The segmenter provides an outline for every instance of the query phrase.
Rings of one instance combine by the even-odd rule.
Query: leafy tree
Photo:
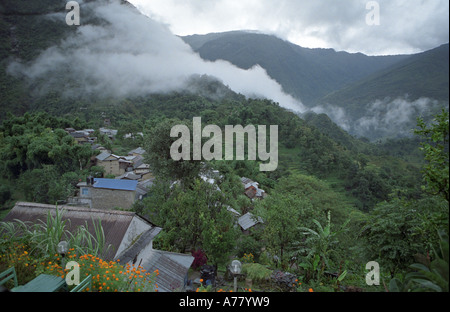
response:
[[[314,213],[311,203],[307,200],[303,200],[298,196],[286,194],[274,193],[268,197],[261,201],[255,204],[254,214],[258,217],[261,217],[264,223],[261,235],[261,238],[265,243],[269,252],[279,257],[282,267],[286,267],[288,259],[288,251],[292,248],[292,244],[298,239],[300,233],[298,228],[299,224],[303,223],[305,219],[309,219]]]
[[[359,200],[361,204],[360,208],[364,211],[368,211],[377,203],[384,200],[387,200],[389,193],[391,189],[388,183],[380,175],[379,170],[372,166],[365,166],[364,168],[357,170],[356,174],[351,178],[347,184],[347,188],[351,189],[351,194]]]
[[[415,134],[419,135],[424,140],[421,144],[422,146],[421,150],[425,153],[425,159],[427,162],[423,169],[423,177],[425,184],[424,189],[432,194],[441,194],[448,202],[449,198],[449,153],[448,149],[449,137],[449,112],[443,109],[441,114],[438,114],[431,125],[427,125],[422,118],[418,118],[418,127],[420,128],[415,130]]]
[[[29,170],[22,174],[19,180],[19,182],[24,192],[27,201],[54,204],[59,200],[66,199],[68,194],[65,191],[64,186],[59,183],[59,175],[55,166],[50,165],[46,165],[41,169],[37,169]]]
[[[142,211],[151,221],[165,229],[155,242],[165,249],[181,252],[202,247],[210,261],[217,265],[232,251],[235,242],[234,225],[230,213],[225,209],[228,203],[223,193],[217,190],[215,185],[205,182],[200,179],[195,179],[188,189],[178,183],[173,184],[167,181],[157,180],[151,189],[148,197],[144,199]]]
[[[11,198],[11,190],[9,186],[4,184],[0,184],[0,206],[2,205]]]
[[[216,273],[218,266],[223,265],[227,263],[230,255],[234,252],[237,236],[238,238],[239,233],[236,227],[234,226],[232,214],[223,207],[213,216],[210,214],[200,213],[200,221],[202,222],[201,243],[203,249],[208,259],[208,261],[216,267]]]
[[[384,202],[377,205],[371,213],[368,221],[361,233],[366,242],[367,257],[372,260],[380,261],[380,264],[389,270],[392,276],[399,270],[404,270],[413,262],[415,254],[428,254],[434,246],[438,244],[437,230],[444,228],[448,228],[448,206],[436,198],[425,198],[419,201],[412,200],[408,201],[395,198],[388,202]]]
[[[80,170],[84,168],[88,163],[93,152],[89,146],[83,146],[76,143],[71,136],[66,133],[63,129],[57,127],[63,127],[67,125],[65,119],[59,119],[40,113],[34,115],[26,114],[22,117],[12,117],[4,122],[0,128],[5,136],[2,140],[0,146],[0,171],[3,176],[9,179],[16,178],[22,173],[28,170],[39,169],[46,165],[54,165],[60,174],[71,171]]]
[[[170,137],[171,130],[173,126],[183,124],[180,120],[169,120],[167,119],[158,124],[149,131],[144,139],[144,149],[147,151],[145,160],[151,167],[155,176],[164,179],[180,180],[183,182],[191,181],[197,177],[201,168],[201,162],[192,160],[192,153],[191,156],[191,160],[185,160],[177,161],[173,160],[170,153],[171,145],[178,139]]]

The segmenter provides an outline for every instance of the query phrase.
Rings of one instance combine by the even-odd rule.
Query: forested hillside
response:
[[[202,58],[213,61],[220,59],[226,60],[244,69],[248,69],[258,64],[267,70],[268,74],[282,85],[285,91],[301,99],[304,104],[311,107],[316,104],[317,100],[336,90],[340,89],[349,84],[357,81],[375,72],[386,68],[409,57],[407,56],[388,56],[372,57],[361,54],[354,54],[343,52],[337,52],[331,49],[309,49],[298,46],[273,36],[247,32],[236,31],[232,32],[204,35],[197,35],[182,37]]]
[[[245,69],[258,65],[266,69],[269,75],[280,83],[285,91],[297,97],[312,111],[327,114],[333,121],[352,135],[367,138],[371,141],[411,137],[417,116],[421,116],[428,122],[443,108],[448,107],[449,87],[448,73],[449,69],[448,44],[415,55],[371,56],[335,51],[331,49],[306,49],[273,36],[256,33],[236,31],[232,32],[187,36],[182,38],[203,58],[207,60],[223,59]]]

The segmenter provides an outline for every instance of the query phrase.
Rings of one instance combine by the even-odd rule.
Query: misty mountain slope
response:
[[[448,101],[449,97],[449,44],[445,44],[434,49],[415,55],[373,75],[341,90],[332,93],[319,100],[319,104],[325,104],[325,103],[347,108],[348,112],[353,116],[359,118],[364,114],[362,107],[376,100],[381,100],[388,97],[393,99],[407,95],[409,100],[413,101],[423,97],[429,98],[441,101]]]
[[[314,105],[316,100],[351,83],[355,82],[375,72],[388,67],[409,57],[407,56],[367,56],[360,53],[354,54],[343,52],[337,52],[331,49],[310,49],[304,48],[270,35],[239,31],[189,36],[182,37],[202,58],[212,61],[220,59],[228,61],[241,68],[247,69],[258,64],[266,70],[270,76],[281,84],[284,90],[302,100],[305,105],[310,106]]]
[[[35,58],[43,51],[60,42],[61,38],[74,34],[75,28],[64,27],[55,19],[53,14],[57,12],[65,12],[65,5],[64,1],[44,0],[25,1],[5,0],[0,3],[0,91],[1,95],[0,115],[0,119],[5,117],[6,111],[21,114],[29,110],[33,99],[26,84],[21,78],[13,76],[7,73],[7,68],[10,62],[14,60],[19,60],[23,62],[29,61]]]
[[[25,15],[34,17],[36,25],[29,33],[37,33],[36,37],[30,36],[15,36],[13,29],[24,29],[25,33],[30,24],[28,20],[16,18],[17,14],[2,15],[2,32],[7,34],[7,39],[2,48],[3,54],[7,57],[3,63],[2,88],[7,91],[5,98],[6,106],[14,110],[16,100],[22,93],[29,97],[22,101],[28,110],[39,107],[38,102],[44,97],[50,96],[49,102],[55,102],[57,97],[61,96],[75,100],[92,96],[105,98],[118,97],[132,97],[189,90],[194,91],[191,77],[204,76],[214,77],[232,91],[250,97],[273,99],[283,107],[298,111],[304,110],[302,103],[284,92],[279,84],[269,76],[263,68],[259,66],[244,70],[221,60],[214,62],[204,61],[181,39],[173,34],[166,26],[142,14],[135,8],[126,2],[117,0],[93,1],[81,1],[81,25],[76,27],[66,25],[65,18],[68,12],[65,8],[66,1],[60,0],[57,12],[52,4],[42,1],[43,8],[36,12],[30,11]],[[14,88],[6,87],[14,79],[17,83]],[[46,38],[40,42],[36,42],[41,36]],[[13,94],[9,89],[19,89]]]
[[[337,52],[331,49],[306,49],[273,36],[241,31],[188,36],[182,38],[203,58],[209,60],[224,59],[242,68],[250,68],[256,64],[266,69],[268,74],[282,85],[285,91],[301,99],[304,104],[317,114],[325,113],[340,127],[354,136],[366,137],[371,140],[405,137],[411,136],[418,115],[430,120],[444,106],[448,106],[448,77],[449,73],[448,56],[448,44],[419,54],[398,56],[367,56],[360,53],[353,54],[344,52]]]
[[[318,105],[313,110],[318,113],[327,113],[334,122],[353,135],[362,136],[370,139],[411,137],[416,126],[416,119],[420,116],[426,121],[431,121],[434,115],[438,114],[443,107],[448,109],[449,91],[449,45],[445,44],[439,47],[413,56],[341,90],[334,92],[319,100]]]

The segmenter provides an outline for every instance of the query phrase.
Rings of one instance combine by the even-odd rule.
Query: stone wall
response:
[[[114,208],[130,209],[135,201],[135,191],[112,190],[108,189],[93,188],[91,189],[92,199],[92,208],[97,209],[113,210]]]

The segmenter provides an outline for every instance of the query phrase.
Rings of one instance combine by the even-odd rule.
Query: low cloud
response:
[[[225,61],[208,62],[203,60],[185,43],[164,25],[141,14],[135,9],[121,5],[116,1],[85,2],[81,6],[81,24],[74,35],[65,39],[61,43],[46,50],[31,63],[14,62],[9,67],[9,73],[25,76],[41,94],[53,90],[64,83],[64,94],[72,97],[76,96],[93,95],[108,97],[127,97],[183,90],[188,84],[190,77],[197,75],[214,76],[234,91],[249,97],[268,98],[280,103],[280,106],[297,111],[305,111],[301,102],[284,93],[281,87],[275,80],[271,79],[263,68],[256,66],[248,70],[243,70]],[[49,18],[65,23],[65,15],[52,14]],[[91,11],[90,18],[101,22],[82,24],[87,20],[86,13]],[[61,27],[67,27],[64,23]]]
[[[344,108],[331,105],[323,106],[318,106],[311,109],[314,113],[325,113],[338,125],[349,133],[358,137],[365,137],[373,140],[386,137],[396,138],[412,136],[413,134],[412,129],[416,128],[417,117],[430,117],[434,111],[443,106],[439,101],[424,97],[414,100],[409,100],[406,96],[393,99],[388,98],[381,100],[377,100],[368,104],[365,109],[365,116],[357,119],[352,118]]]

